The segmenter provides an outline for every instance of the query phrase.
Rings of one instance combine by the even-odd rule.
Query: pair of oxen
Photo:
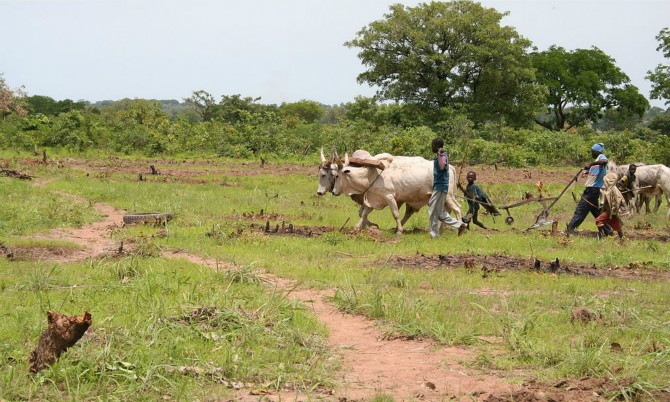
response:
[[[372,225],[377,226],[368,220],[369,213],[373,210],[380,210],[388,206],[396,222],[396,232],[400,234],[403,230],[403,226],[416,211],[427,205],[432,193],[433,181],[433,162],[420,157],[395,156],[385,153],[373,156],[364,150],[357,150],[352,154],[352,158],[367,160],[376,160],[383,168],[364,166],[351,166],[347,152],[343,161],[338,155],[336,149],[332,151],[330,160],[326,159],[322,147],[321,152],[321,162],[318,175],[319,183],[317,194],[321,196],[328,192],[336,196],[343,194],[350,196],[359,206],[359,220],[355,227],[360,229]],[[461,219],[462,215],[460,206],[455,197],[455,169],[449,164],[450,179],[444,210],[455,215],[456,219]],[[404,217],[400,220],[399,209],[403,204],[407,205]]]

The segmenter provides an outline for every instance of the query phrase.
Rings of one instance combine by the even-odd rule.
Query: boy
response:
[[[475,181],[476,179],[476,173],[472,171],[467,173],[466,177],[468,184],[465,189],[464,189],[460,183],[457,184],[458,188],[464,192],[469,208],[468,212],[463,219],[464,223],[469,223],[471,221],[478,226],[484,229],[488,229],[485,225],[478,220],[478,212],[480,208],[480,203],[494,216],[499,216],[500,214],[493,205],[488,196]]]
[[[458,229],[459,236],[468,228],[468,224],[460,221],[452,217],[444,211],[444,206],[449,184],[449,175],[448,160],[444,146],[444,141],[440,138],[436,138],[431,142],[432,151],[436,153],[433,166],[434,179],[433,182],[433,189],[428,206],[430,230],[431,237],[435,238],[440,236],[440,224],[441,222]]]
[[[602,193],[601,208],[602,212],[596,219],[596,225],[598,228],[598,238],[601,239],[607,235],[605,231],[605,226],[609,225],[612,229],[617,231],[619,238],[623,238],[623,234],[620,216],[627,211],[626,201],[616,185],[617,181],[617,175],[613,173],[609,173],[604,178],[604,185],[601,191]]]

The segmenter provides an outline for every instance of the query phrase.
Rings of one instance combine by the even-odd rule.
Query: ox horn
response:
[[[338,155],[335,147],[333,147],[333,156],[332,158],[334,163],[335,163],[340,167],[342,167],[342,161]]]
[[[321,159],[322,164],[325,164],[326,162],[326,160],[324,154],[323,146],[322,145],[320,153]]]
[[[349,166],[349,161],[348,152],[345,152],[345,156],[344,163],[345,166]]]

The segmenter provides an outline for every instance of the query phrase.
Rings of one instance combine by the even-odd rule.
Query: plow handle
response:
[[[553,207],[553,206],[562,196],[569,188],[572,184],[573,182],[577,181],[578,177],[582,173],[583,169],[580,168],[580,169],[577,173],[570,181],[563,190],[556,198],[548,207],[543,210],[548,211]]]

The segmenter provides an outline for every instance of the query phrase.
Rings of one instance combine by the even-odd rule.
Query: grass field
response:
[[[560,379],[609,378],[615,384],[608,397],[660,399],[670,380],[670,250],[664,204],[657,214],[637,216],[626,222],[627,240],[601,240],[585,235],[568,238],[549,234],[547,229],[524,232],[540,210],[538,203],[510,210],[516,221],[511,227],[502,218],[481,217],[495,232],[475,228],[459,238],[453,230],[434,240],[428,237],[426,209],[409,219],[404,236],[395,236],[389,209],[373,212],[370,217],[382,230],[353,232],[357,208],[347,197],[316,196],[316,164],[259,166],[257,162],[164,161],[100,158],[88,164],[63,162],[60,168],[16,158],[9,161],[13,167],[40,177],[34,180],[56,179],[41,186],[0,176],[0,240],[10,247],[70,247],[56,241],[37,241],[28,237],[58,227],[75,227],[101,218],[93,206],[97,201],[131,212],[168,212],[176,216],[165,227],[129,226],[113,231],[113,238],[136,249],[129,255],[58,264],[42,259],[16,261],[0,260],[0,307],[0,398],[11,399],[207,399],[215,395],[235,395],[236,383],[252,389],[282,389],[324,397],[324,390],[337,388],[339,362],[327,345],[328,332],[304,306],[264,287],[258,271],[298,281],[303,287],[334,290],[330,300],[344,313],[362,315],[376,322],[389,338],[428,338],[444,345],[459,345],[474,351],[476,358],[465,364],[471,370],[519,385],[531,379],[550,384]],[[45,325],[45,312],[53,310],[75,315],[90,310],[95,321],[87,336],[48,369],[34,376],[27,372],[27,358]],[[524,192],[535,192],[538,173],[488,168],[481,184],[498,205],[519,200]],[[160,256],[165,250],[181,250],[223,262],[222,266],[248,267],[234,274]],[[594,266],[592,276],[532,269],[534,259],[546,266],[558,257],[563,266]],[[543,184],[550,194],[558,194],[575,169],[539,168],[551,171],[553,179]],[[569,191],[552,210],[563,228],[576,206]],[[583,305],[600,317],[587,323],[570,320],[572,310]],[[472,263],[444,265],[437,255],[473,257]],[[588,217],[581,229],[595,231],[593,219]],[[150,162],[160,170],[161,176],[147,175]],[[67,197],[66,193],[85,198],[87,204]],[[509,265],[496,265],[496,259],[509,261]],[[290,224],[296,232],[284,233]],[[578,196],[583,186],[571,190]],[[163,229],[163,237],[151,237]]]

